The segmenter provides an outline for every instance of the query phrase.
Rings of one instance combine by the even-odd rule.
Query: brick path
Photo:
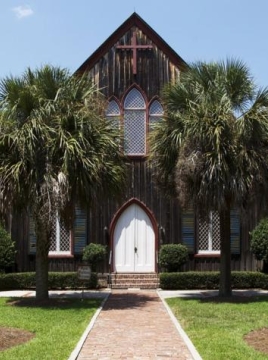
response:
[[[97,319],[83,346],[77,359],[82,360],[88,359],[93,360],[128,359],[163,359],[184,360],[193,359],[188,349],[170,318],[162,302],[155,291],[119,291],[113,290],[104,307]]]

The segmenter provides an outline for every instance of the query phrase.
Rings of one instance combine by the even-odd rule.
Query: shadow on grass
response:
[[[224,297],[216,296],[204,298],[200,299],[200,302],[206,303],[210,302],[208,303],[239,303],[237,304],[244,303],[250,303],[263,302],[267,302],[268,300],[268,295],[254,296],[253,296],[233,295],[229,297]]]
[[[201,303],[212,303],[217,304],[224,303],[243,304],[247,303],[268,302],[268,295],[249,296],[237,295],[233,295],[228,297],[212,296],[208,296],[200,298],[201,297],[191,297],[190,295],[187,297],[181,297],[182,300],[187,301],[191,300],[195,300]],[[173,298],[168,298],[171,299]]]
[[[80,299],[58,298],[51,298],[47,300],[36,300],[36,298],[11,298],[6,301],[7,305],[18,307],[33,308],[39,308],[52,310],[53,309],[57,310],[60,309],[86,309],[99,307],[101,303],[101,299]]]

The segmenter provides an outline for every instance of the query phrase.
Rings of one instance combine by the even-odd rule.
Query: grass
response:
[[[259,360],[268,359],[268,356],[255,350],[246,343],[242,338],[252,330],[268,327],[268,297],[259,297],[257,298],[252,298],[247,302],[243,301],[239,302],[222,302],[206,299],[206,300],[178,298],[167,299],[168,304],[198,351],[203,360],[254,360]]]
[[[58,360],[65,360],[69,357],[98,307],[100,306],[101,300],[87,299],[82,301],[79,299],[68,299],[53,307],[49,306],[45,307],[23,305],[23,306],[10,305],[7,301],[11,299],[0,298],[0,327],[13,327],[27,330],[34,333],[35,337],[27,343],[8,349],[0,353],[0,360],[7,360],[19,359],[28,360],[49,360],[53,359]]]

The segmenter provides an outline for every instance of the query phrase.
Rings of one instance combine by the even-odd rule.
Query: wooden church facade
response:
[[[54,271],[74,271],[81,262],[82,249],[90,242],[102,243],[108,246],[107,260],[100,272],[135,273],[151,273],[158,272],[158,252],[162,243],[184,243],[189,249],[189,261],[185,266],[185,270],[196,270],[203,271],[219,269],[220,254],[219,219],[217,213],[211,213],[208,222],[198,221],[198,215],[192,210],[182,212],[176,199],[166,199],[154,183],[152,172],[147,160],[148,152],[148,137],[152,125],[163,117],[164,111],[161,101],[161,92],[165,84],[179,80],[180,72],[185,70],[187,65],[147,23],[134,12],[77,70],[77,74],[86,73],[101,90],[107,99],[106,115],[120,127],[124,135],[124,151],[128,158],[128,186],[120,202],[109,199],[102,203],[95,204],[86,212],[77,209],[77,217],[74,229],[69,235],[55,222],[55,239],[53,239],[50,254],[50,269]],[[234,210],[231,217],[232,270],[255,270],[261,267],[250,252],[249,232],[255,225],[258,218],[258,212],[255,208],[251,210],[251,220],[244,224]],[[13,237],[19,240],[20,246],[18,256],[18,271],[34,270],[35,244],[30,224],[21,216],[14,216],[17,225],[13,230]]]

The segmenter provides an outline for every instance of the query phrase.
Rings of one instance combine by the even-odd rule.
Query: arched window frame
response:
[[[119,111],[118,114],[109,114],[106,110],[106,117],[111,119],[118,117],[119,119],[119,125],[122,130],[125,138],[125,110],[131,109],[125,108],[125,103],[128,96],[133,89],[137,90],[143,98],[144,102],[144,108],[138,108],[145,112],[144,123],[144,152],[140,153],[125,153],[128,157],[135,158],[142,158],[148,156],[148,136],[151,129],[151,118],[159,119],[159,120],[163,117],[164,113],[164,109],[161,101],[158,96],[153,97],[150,102],[149,102],[145,93],[137,84],[134,84],[125,92],[120,101],[114,96],[108,99],[108,105],[114,101],[118,107]],[[160,104],[163,113],[151,113],[151,108],[156,101]],[[122,148],[124,149],[124,145]]]
[[[122,100],[123,116],[123,121],[124,143],[124,150],[126,155],[130,157],[142,157],[146,156],[147,152],[147,135],[148,131],[147,127],[148,111],[148,103],[147,98],[143,91],[135,84],[129,88],[125,94]],[[131,149],[126,151],[127,142],[126,141],[127,135],[126,133],[127,129],[126,124],[127,126],[127,113],[129,112],[131,128],[129,132],[135,136],[135,132],[141,132],[137,135],[143,134],[143,138],[136,139],[137,143],[135,145],[135,137],[130,139],[130,145]],[[129,106],[125,103],[128,101],[128,98],[133,91],[136,91],[140,96],[140,101],[142,98],[142,102],[141,106]],[[134,126],[132,116],[134,117],[137,116],[136,121],[140,121],[140,125],[143,121],[143,129],[139,128],[137,123],[136,131]],[[143,133],[140,131],[143,130]]]
[[[148,129],[149,133],[152,129],[152,125],[162,120],[162,119],[164,115],[164,109],[159,98],[158,97],[154,97],[150,102],[148,108],[148,124],[149,124]],[[156,103],[160,106],[161,110],[162,111],[156,112],[152,112],[152,108]]]
[[[121,128],[122,123],[121,125],[122,110],[121,105],[117,98],[113,97],[112,97],[108,100],[108,104],[107,108],[106,113],[105,112],[107,118],[111,120],[113,123],[113,121],[115,122],[118,118],[118,127]],[[108,110],[111,103],[115,103],[118,109],[118,111],[117,113],[113,112],[109,113]]]

